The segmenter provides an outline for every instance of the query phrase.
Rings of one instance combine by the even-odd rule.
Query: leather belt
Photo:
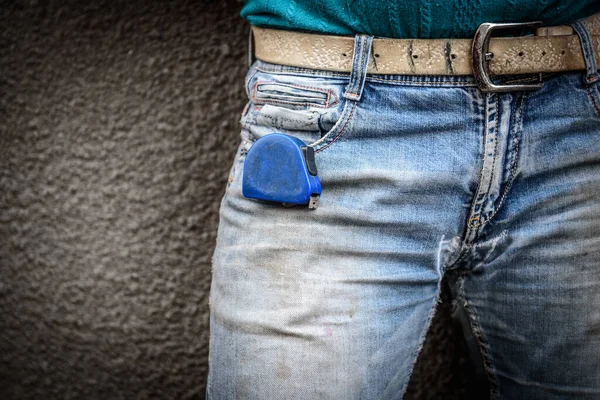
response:
[[[372,46],[372,53],[368,66],[368,74],[430,75],[476,75],[473,52],[484,44],[488,73],[492,75],[507,75],[582,70],[586,69],[579,39],[570,26],[537,27],[534,35],[515,37],[489,37],[491,31],[497,28],[505,28],[540,25],[542,23],[528,23],[526,24],[482,24],[474,39],[402,39],[374,38]],[[261,28],[253,26],[255,57],[267,62],[291,66],[342,72],[350,72],[353,53],[354,40],[353,36],[336,36]],[[600,12],[583,21],[590,34],[597,61],[600,66]],[[491,26],[485,37],[480,37],[483,25]]]

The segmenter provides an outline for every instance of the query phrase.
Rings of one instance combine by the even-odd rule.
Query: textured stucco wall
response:
[[[243,86],[246,64],[247,25],[238,17],[240,1],[84,1],[0,1],[0,399],[61,399],[204,398],[208,329],[207,299],[210,280],[210,261],[215,241],[219,203],[238,138],[238,117],[245,103]],[[458,346],[456,331],[449,323],[449,303],[444,302],[410,385],[409,398],[466,398],[470,371]]]

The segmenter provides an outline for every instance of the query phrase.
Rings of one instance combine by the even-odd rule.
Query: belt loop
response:
[[[585,84],[589,85],[598,81],[599,79],[593,45],[589,32],[581,20],[573,23],[571,25],[579,37],[586,66],[586,74],[584,80]]]
[[[361,98],[367,73],[369,59],[371,51],[373,36],[363,35],[355,35],[352,65],[351,70],[350,81],[346,88],[345,92],[343,96],[347,99],[358,102]]]

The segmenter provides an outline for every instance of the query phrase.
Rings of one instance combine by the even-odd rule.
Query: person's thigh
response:
[[[317,150],[316,161],[323,188],[318,208],[284,207],[244,198],[241,191],[245,152],[255,138],[274,131],[290,134],[309,142],[317,140],[323,132],[307,129],[306,112],[315,108],[305,107],[298,89],[329,91],[328,98],[341,103],[347,76],[281,68],[278,72],[252,71],[246,84],[251,101],[243,116],[243,138],[221,206],[220,223],[214,259],[211,304],[210,369],[207,394],[212,399],[399,399],[403,394],[437,302],[442,272],[450,248],[457,246],[477,181],[482,146],[483,100],[472,83],[455,78],[367,78],[362,99],[354,109],[342,133]],[[342,109],[329,110],[326,104],[318,128],[327,132]]]
[[[598,99],[597,87],[586,88],[582,83],[582,76],[578,73],[560,75],[547,81],[544,89],[527,95],[523,104],[522,131],[517,161],[514,167],[514,179],[501,204],[497,202],[491,210],[491,219],[480,230],[479,245],[472,249],[471,258],[459,282],[486,360],[487,369],[494,384],[494,398],[511,399],[600,399],[600,114],[596,107]]]

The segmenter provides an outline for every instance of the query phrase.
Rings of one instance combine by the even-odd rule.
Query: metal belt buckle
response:
[[[536,28],[543,24],[539,21],[534,22],[518,23],[484,23],[479,26],[475,34],[472,44],[472,67],[474,76],[479,88],[483,92],[500,92],[521,91],[536,90],[543,87],[541,80],[541,72],[539,82],[534,84],[502,85],[494,84],[490,78],[489,61],[494,57],[493,53],[489,52],[489,42],[493,31],[501,29]]]

